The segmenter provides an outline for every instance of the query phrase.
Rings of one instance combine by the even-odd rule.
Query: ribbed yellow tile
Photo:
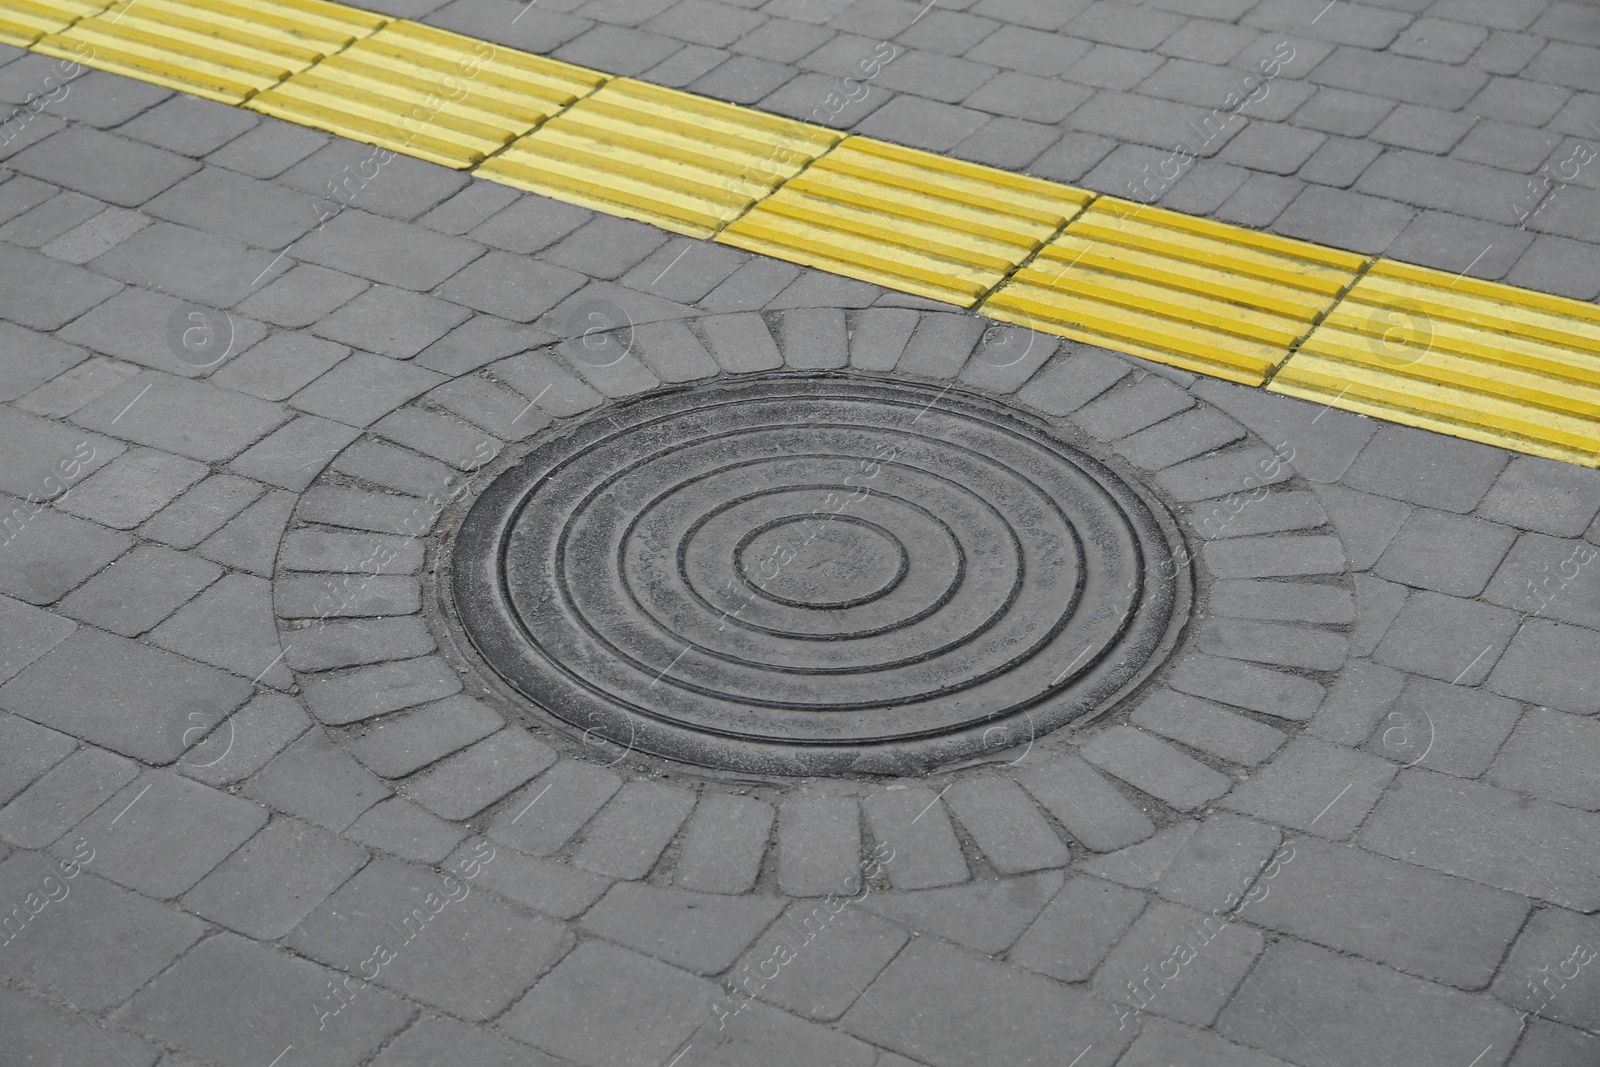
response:
[[[1092,198],[1087,192],[853,135],[717,236],[720,242],[962,306],[972,306]]]
[[[42,36],[59,32],[81,18],[99,13],[107,7],[109,0],[0,0],[0,42],[20,47],[29,47]]]
[[[81,60],[89,65],[234,105],[377,29],[389,20],[381,16],[320,0],[120,0],[100,13],[39,41],[34,48],[50,54],[79,59],[81,45],[93,51],[91,57]]]
[[[401,19],[251,99],[248,108],[456,168],[468,168],[606,81],[604,74]]]
[[[1380,259],[1328,316],[1271,381],[1272,391],[1546,457],[1600,467],[1600,309],[1594,305]]]
[[[618,77],[478,167],[479,175],[599,210],[648,222],[697,238],[711,235],[839,140],[830,130]]]
[[[1251,385],[1260,384],[1352,281],[1365,261],[1360,256],[1103,196],[983,304],[981,311],[990,317],[1024,324],[1195,371]]]

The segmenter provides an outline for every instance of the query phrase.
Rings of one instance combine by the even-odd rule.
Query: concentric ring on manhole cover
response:
[[[691,389],[650,398],[544,445],[498,477],[473,505],[456,535],[451,579],[457,614],[477,650],[519,692],[562,720],[625,747],[702,765],[769,774],[904,773],[1014,745],[1100,709],[1147,675],[1174,641],[1192,599],[1185,553],[1169,548],[1177,527],[1154,500],[1096,461],[997,408],[915,387],[841,379],[786,379]]]

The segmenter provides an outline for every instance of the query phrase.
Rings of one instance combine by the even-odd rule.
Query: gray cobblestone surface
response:
[[[0,1028],[18,1062],[182,1067],[831,1063],[894,1067],[910,1063],[1539,1065],[1592,1063],[1600,1025],[1594,970],[1600,685],[1595,472],[1345,416],[1044,337],[1015,365],[1000,330],[881,290],[612,220],[410,160],[317,233],[293,205],[350,146],[276,121],[93,73],[0,166],[0,493],[16,508],[63,457],[94,450],[70,489],[0,543]],[[1171,662],[1108,718],[925,780],[740,781],[618,752],[509,715],[437,613],[437,563],[461,504],[530,445],[658,386],[778,369],[844,369],[984,392],[1123,458],[1179,515],[1200,573],[1196,618]],[[550,3],[528,12],[502,0],[404,0],[395,13],[802,116],[879,39],[904,50],[842,119],[883,136],[1118,192],[1188,111],[1215,107],[1283,39],[1297,56],[1166,197],[1227,218],[1253,184],[1282,201],[1258,224],[1458,269],[1492,243],[1472,271],[1588,297],[1600,290],[1587,186],[1566,189],[1520,231],[1508,201],[1600,119],[1593,6],[1509,0],[1361,5],[1239,0],[1062,6],[1029,0]],[[635,321],[627,363],[605,369],[568,340],[567,309],[593,294]],[[166,343],[166,316],[195,301],[236,343],[214,366]],[[1273,446],[1294,447],[1280,481],[1225,523],[1211,522]],[[111,223],[112,249],[86,244],[73,206]],[[5,53],[0,86],[28,83],[27,56]]]

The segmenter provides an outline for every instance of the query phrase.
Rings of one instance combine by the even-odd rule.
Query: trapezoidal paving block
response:
[[[836,143],[840,135],[826,129],[630,79],[617,77],[479,166],[476,174],[561,200],[650,223],[687,236],[708,237]]]
[[[220,102],[237,104],[378,29],[390,20],[383,16],[320,0],[273,0],[268,5],[240,0],[120,0],[98,14],[82,19],[63,31],[46,36],[33,46],[36,50]]]
[[[719,242],[969,308],[1027,258],[1092,198],[1089,192],[853,135],[730,225],[716,238]]]
[[[1589,466],[1600,466],[1600,309],[1596,305],[1381,259],[1362,277],[1272,379],[1271,391],[1510,449]]]
[[[1355,279],[1366,260],[1362,256],[1109,197],[1101,197],[981,305],[981,313],[1202,373],[1252,385],[1259,385]]]
[[[578,730],[628,749],[724,769],[767,774],[905,773],[1015,745],[1108,707],[1154,671],[1179,638],[1192,598],[1192,580],[1173,520],[1151,494],[1036,425],[995,405],[902,383],[773,377],[744,384],[686,388],[651,397],[540,446],[492,480],[455,532],[448,572],[453,613],[488,666],[533,704]]]
[[[402,19],[249,100],[248,108],[458,169],[469,168],[603,84],[607,75]]]

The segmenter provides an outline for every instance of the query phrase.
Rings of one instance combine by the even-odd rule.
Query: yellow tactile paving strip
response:
[[[19,47],[29,47],[42,37],[62,30],[81,18],[99,13],[107,7],[109,0],[0,0],[0,42]]]
[[[0,0],[0,40],[379,145],[552,197],[916,294],[1182,368],[1393,421],[1590,466],[1600,466],[1600,309],[1594,305],[1317,246],[834,131],[319,0]]]
[[[698,237],[710,237],[838,141],[841,135],[829,130],[625,78],[616,78],[479,168],[479,174],[536,192]]]
[[[35,50],[76,60],[92,49],[86,64],[225,103],[237,104],[373,32],[389,20],[385,17],[321,0],[122,0],[34,43]]]
[[[387,25],[311,68],[257,94],[245,104],[251,109],[459,169],[469,168],[604,83],[606,75],[403,20]]]
[[[1021,322],[1198,372],[1252,385],[1259,384],[1355,280],[1365,261],[1364,257],[1102,196],[981,306],[984,314],[1007,321]]]
[[[1386,260],[1378,260],[1274,376],[1270,390],[1546,457],[1594,466],[1600,453],[1600,307]]]
[[[721,242],[966,307],[976,303],[1094,197],[1090,192],[949,159],[853,135],[719,234]]]

